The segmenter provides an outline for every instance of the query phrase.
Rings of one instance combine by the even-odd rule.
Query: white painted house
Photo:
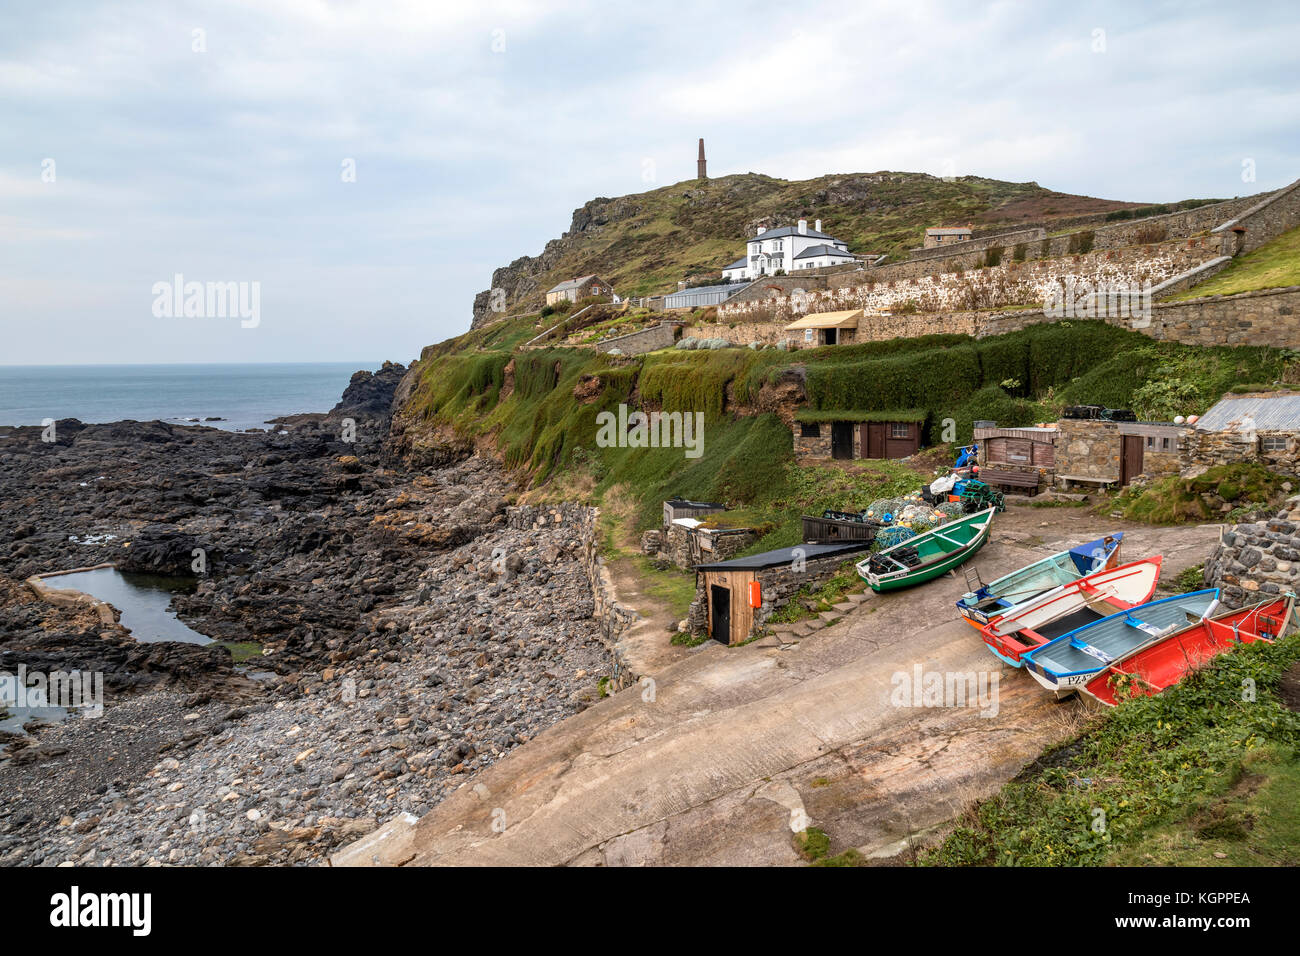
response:
[[[785,227],[769,230],[760,227],[756,236],[747,243],[746,256],[723,268],[723,278],[730,280],[751,280],[763,275],[772,275],[779,271],[790,273],[801,270],[842,264],[855,261],[856,257],[847,251],[846,243],[821,232],[822,220],[816,220],[811,230],[806,219],[800,219],[796,227]]]

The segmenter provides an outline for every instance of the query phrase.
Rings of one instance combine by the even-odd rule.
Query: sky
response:
[[[0,364],[412,360],[422,347],[467,329],[474,293],[489,287],[493,268],[541,251],[589,198],[638,192],[694,178],[697,137],[706,137],[710,175],[757,172],[788,179],[885,169],[1025,181],[1068,192],[1144,203],[1253,194],[1300,179],[1300,4],[1188,3],[752,2],[320,2],[313,0],[181,3],[44,0],[0,5]],[[237,283],[245,308],[222,313],[208,283]]]

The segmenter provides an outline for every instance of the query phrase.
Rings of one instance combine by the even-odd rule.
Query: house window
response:
[[[897,439],[906,439],[910,437],[910,425],[906,423],[891,423],[890,428],[890,437]]]
[[[805,438],[816,438],[820,437],[820,427],[819,423],[801,423],[800,437]]]
[[[1285,436],[1265,436],[1260,438],[1261,444],[1261,451],[1267,453],[1284,453],[1287,449],[1287,440]]]

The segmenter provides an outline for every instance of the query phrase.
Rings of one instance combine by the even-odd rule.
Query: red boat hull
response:
[[[1271,642],[1281,634],[1290,615],[1290,601],[1281,599],[1219,615],[1140,648],[1127,657],[1117,661],[1084,686],[1084,691],[1108,706],[1115,706],[1120,699],[1138,696],[1153,696],[1182,680],[1188,673],[1241,643],[1252,643],[1258,640]]]

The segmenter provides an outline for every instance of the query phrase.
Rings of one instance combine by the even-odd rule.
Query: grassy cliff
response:
[[[949,335],[787,352],[733,348],[708,351],[667,350],[636,357],[613,357],[582,349],[515,349],[537,332],[533,321],[517,319],[468,333],[426,351],[417,369],[418,381],[400,416],[407,430],[454,432],[464,439],[487,443],[533,489],[581,487],[597,503],[613,487],[636,501],[638,529],[656,524],[661,499],[675,495],[725,501],[770,532],[759,545],[769,548],[794,542],[800,511],[861,508],[871,499],[917,487],[922,476],[897,462],[855,463],[851,469],[795,465],[791,430],[777,413],[802,397],[813,411],[907,411],[924,416],[928,445],[943,441],[945,419],[954,421],[956,442],[969,441],[973,419],[991,419],[1013,427],[1055,418],[1063,405],[1089,403],[1134,408],[1143,418],[1202,412],[1237,381],[1269,382],[1280,378],[1288,353],[1271,347],[1201,348],[1161,342],[1098,322],[1062,322],[980,340]],[[705,425],[702,455],[688,458],[681,448],[598,447],[598,414],[619,408],[703,413]]]

